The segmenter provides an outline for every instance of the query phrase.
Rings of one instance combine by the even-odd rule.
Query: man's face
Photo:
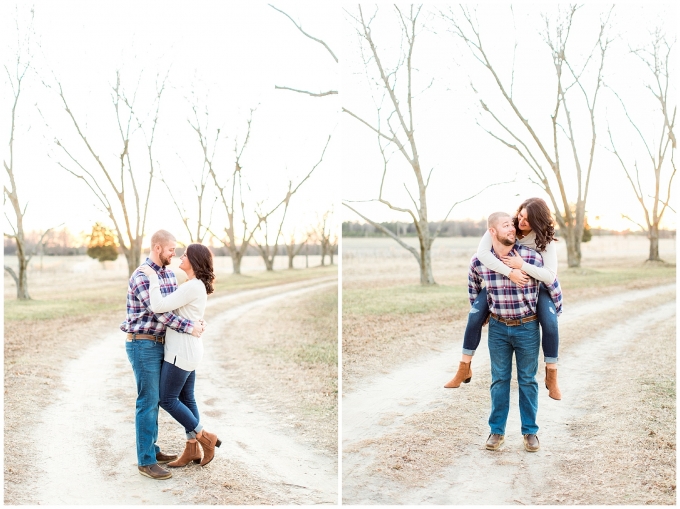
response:
[[[509,217],[503,217],[498,221],[494,227],[490,228],[492,235],[502,244],[506,246],[510,246],[514,244],[516,239],[516,231],[512,219]]]
[[[170,241],[163,245],[157,244],[154,248],[163,267],[168,266],[175,255],[176,243],[175,241]]]

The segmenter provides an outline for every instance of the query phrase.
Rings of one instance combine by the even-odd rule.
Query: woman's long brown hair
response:
[[[213,283],[215,279],[215,275],[213,271],[213,257],[211,252],[207,247],[200,244],[189,244],[186,249],[186,255],[197,279],[201,280],[204,284],[208,295],[214,292]]]
[[[550,210],[544,200],[540,198],[529,198],[520,205],[513,219],[514,225],[518,233],[520,232],[518,215],[525,208],[527,212],[527,218],[532,230],[536,235],[535,243],[538,251],[544,251],[547,245],[555,239],[554,234],[554,224]]]

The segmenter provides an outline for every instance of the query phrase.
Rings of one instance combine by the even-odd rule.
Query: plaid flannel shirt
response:
[[[487,289],[487,300],[490,311],[504,318],[511,319],[516,319],[536,314],[536,305],[538,297],[539,282],[529,276],[529,282],[521,289],[507,277],[484,266],[475,255],[471,261],[468,276],[468,292],[471,305],[473,304],[482,288],[481,284],[483,280]],[[513,248],[525,262],[539,267],[543,266],[541,254],[516,242]],[[562,293],[556,277],[552,285],[545,285],[548,290],[553,301],[558,315],[562,313]],[[498,257],[493,249],[492,253]]]
[[[194,323],[188,319],[184,319],[170,312],[155,315],[150,309],[149,286],[149,280],[143,272],[136,270],[132,275],[129,281],[129,287],[127,295],[127,313],[126,320],[121,324],[120,329],[127,333],[150,334],[158,336],[164,336],[167,326],[179,332],[190,334],[193,330]],[[159,266],[147,258],[145,262],[156,271],[160,280],[160,286],[161,294],[165,296],[177,290],[177,281],[172,271]]]

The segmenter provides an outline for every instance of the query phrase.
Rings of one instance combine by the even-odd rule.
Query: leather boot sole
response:
[[[169,471],[167,475],[159,476],[154,476],[145,471],[141,470],[138,470],[140,474],[155,480],[163,480],[168,479],[172,477],[172,475]]]

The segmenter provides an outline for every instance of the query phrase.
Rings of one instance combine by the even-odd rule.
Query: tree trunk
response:
[[[124,249],[124,254],[126,258],[128,267],[129,277],[131,277],[133,273],[141,264],[141,243],[142,237],[132,240],[131,249]]]
[[[15,282],[17,290],[17,300],[30,300],[31,298],[28,292],[27,272],[28,262],[24,252],[23,237],[23,231],[20,238],[15,238],[17,250],[17,255],[19,272],[18,276],[10,267],[5,266],[5,270],[11,275]]]
[[[650,242],[650,246],[649,255],[648,261],[661,261],[659,254],[659,241],[658,224],[651,226],[648,237]]]
[[[294,268],[293,263],[294,255],[289,255],[288,258],[289,262],[288,265],[288,269],[292,269]]]
[[[28,289],[26,275],[26,270],[24,269],[21,277],[16,274],[11,267],[5,265],[4,268],[10,275],[13,279],[15,283],[17,290],[17,300],[30,300],[30,297],[28,293]]]
[[[566,239],[567,246],[568,266],[570,268],[579,268],[581,263],[581,239],[579,233],[572,225],[567,226]]]
[[[433,275],[432,271],[431,258],[431,251],[428,247],[428,249],[421,249],[420,279],[421,285],[436,285]]]
[[[273,271],[273,256],[271,259],[269,256],[263,255],[262,256],[264,263],[267,271]]]
[[[241,274],[241,262],[242,258],[238,252],[231,252],[232,261],[233,267],[233,274]]]
[[[333,265],[333,259],[334,255],[332,246],[329,252],[330,264],[331,265]]]

